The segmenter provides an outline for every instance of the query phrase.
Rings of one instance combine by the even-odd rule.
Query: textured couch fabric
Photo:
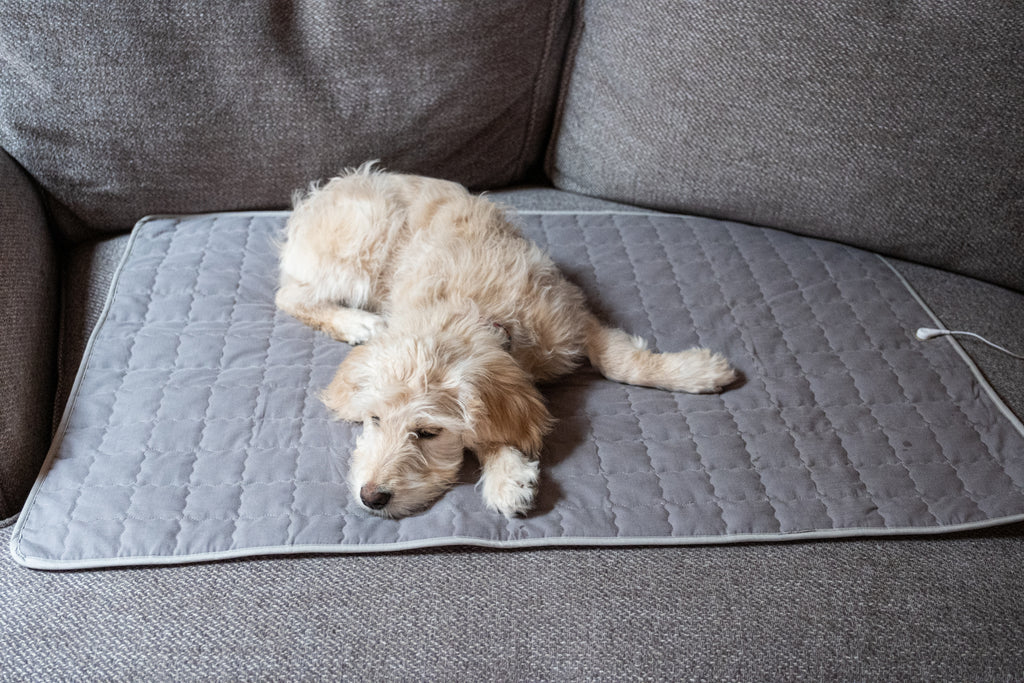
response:
[[[502,186],[518,180],[539,157],[548,134],[570,15],[569,0],[533,4],[504,0],[484,3],[368,1],[339,3],[217,2],[176,6],[132,0],[52,6],[21,0],[5,3],[0,22],[0,143],[47,191],[62,229],[76,238],[96,229],[124,231],[146,214],[246,208],[284,208],[295,188],[376,157],[394,169],[447,177],[472,186]]]
[[[120,235],[115,237],[90,241],[68,248],[63,262],[62,297],[63,304],[60,317],[61,333],[57,389],[54,404],[54,430],[58,425],[90,335],[103,310],[110,288],[113,275],[121,260],[130,235]]]
[[[490,552],[462,550],[337,557],[296,557],[129,570],[46,573],[22,569],[5,553],[0,555],[0,675],[19,680],[195,680],[435,680],[892,681],[1015,681],[1024,669],[1020,632],[1024,624],[1024,530],[1020,526],[950,538],[677,548],[570,549]],[[7,547],[12,530],[0,530],[0,547]]]
[[[1024,291],[1024,21],[1024,11],[1019,4],[988,2],[947,4],[928,0],[891,4],[844,0],[821,6],[802,3],[765,3],[749,0],[652,4],[638,1],[592,0],[584,5],[581,33],[548,172],[560,188],[647,206],[746,221],[837,240],[979,277]]]
[[[0,426],[0,521],[18,512],[41,464],[51,433],[48,416],[52,409],[52,398],[57,375],[54,361],[57,347],[59,299],[56,286],[57,260],[56,247],[47,227],[43,209],[31,181],[10,157],[0,150],[0,324]]]

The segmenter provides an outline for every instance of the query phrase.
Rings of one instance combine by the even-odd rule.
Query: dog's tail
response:
[[[696,348],[674,353],[656,353],[648,350],[643,339],[632,336],[621,330],[605,326],[592,317],[588,325],[586,352],[592,364],[608,379],[629,384],[692,393],[711,393],[720,391],[737,379],[737,374],[725,358],[706,349]]]

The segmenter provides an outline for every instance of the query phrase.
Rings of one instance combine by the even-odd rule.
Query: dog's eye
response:
[[[370,419],[371,423],[375,426],[379,426],[380,422],[380,420],[379,416],[374,415],[370,417]]]
[[[441,431],[441,428],[422,428],[415,430],[415,434],[418,439],[430,439],[435,437],[439,435]]]

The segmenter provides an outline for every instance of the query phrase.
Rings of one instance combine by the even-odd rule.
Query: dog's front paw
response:
[[[518,450],[506,445],[484,460],[481,482],[484,502],[490,508],[510,518],[527,513],[533,506],[536,496],[539,477],[539,463],[535,460],[530,460]]]
[[[387,328],[385,319],[380,315],[359,309],[343,308],[334,313],[331,322],[331,335],[340,340],[355,345],[364,343]]]

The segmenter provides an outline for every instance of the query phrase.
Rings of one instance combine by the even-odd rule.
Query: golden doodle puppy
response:
[[[581,290],[566,280],[543,250],[522,237],[499,206],[449,181],[381,172],[368,163],[298,197],[281,250],[278,307],[307,324],[354,346],[321,398],[338,417],[365,426],[351,457],[348,479],[353,495],[366,508],[385,517],[402,517],[421,510],[438,498],[458,477],[465,449],[474,451],[482,467],[480,485],[486,505],[508,517],[529,512],[535,498],[543,436],[552,428],[552,419],[535,384],[569,373],[586,358],[609,380],[686,392],[717,392],[737,378],[726,359],[701,348],[662,354],[648,352],[642,340],[601,324],[587,308]]]

